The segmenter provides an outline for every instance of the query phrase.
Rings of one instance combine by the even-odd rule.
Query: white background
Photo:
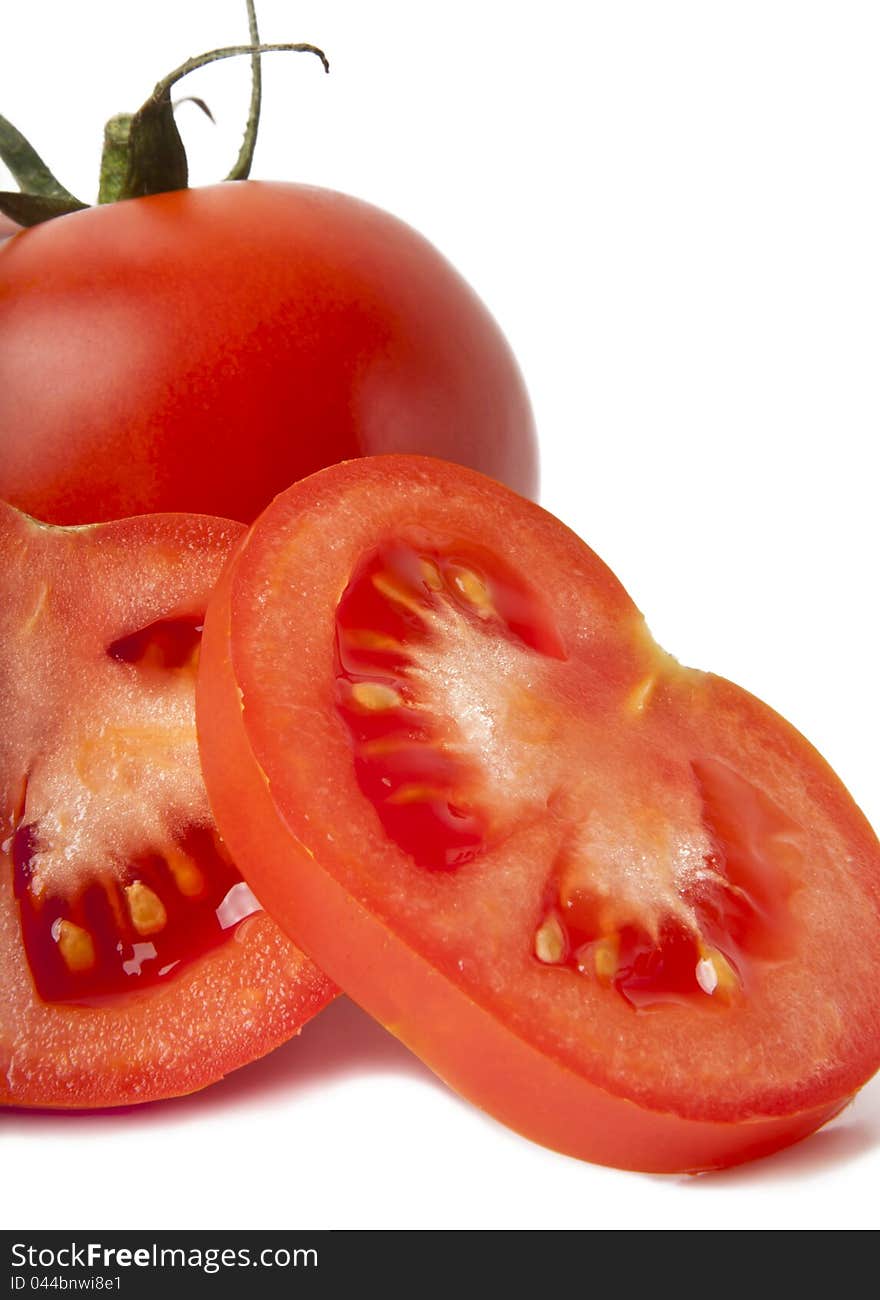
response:
[[[507,332],[528,380],[540,429],[544,504],[576,528],[622,577],[662,643],[685,662],[718,670],[769,700],[823,750],[878,825],[878,464],[880,320],[880,18],[875,4],[766,0],[525,4],[452,0],[261,0],[263,39],[312,40],[330,53],[330,78],[307,56],[272,55],[265,62],[264,126],[254,175],[323,183],[382,204],[424,231],[473,282]],[[790,1152],[720,1176],[653,1178],[590,1167],[530,1145],[455,1098],[397,1043],[350,1004],[339,1002],[278,1053],[197,1097],[109,1116],[0,1115],[0,1225],[22,1227],[833,1227],[880,1226],[880,1084],[870,1085],[837,1123]],[[0,60],[1,110],[25,131],[72,190],[93,199],[103,119],[140,103],[158,77],[189,55],[247,34],[240,1],[5,5]],[[220,177],[236,155],[249,89],[245,61],[197,73],[186,88],[211,102],[216,128],[189,106],[179,112],[197,183]]]

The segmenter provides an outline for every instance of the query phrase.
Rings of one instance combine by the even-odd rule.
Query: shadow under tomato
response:
[[[795,1144],[766,1157],[727,1169],[683,1178],[683,1185],[710,1189],[739,1185],[783,1183],[800,1179],[850,1162],[880,1145],[880,1076],[868,1084],[845,1109],[826,1126]]]
[[[0,1113],[0,1124],[41,1130],[124,1120],[125,1124],[163,1122],[190,1122],[195,1116],[257,1103],[274,1096],[294,1096],[298,1091],[321,1086],[332,1079],[366,1073],[384,1073],[413,1076],[439,1087],[445,1086],[400,1042],[346,997],[341,996],[305,1026],[300,1034],[263,1058],[231,1073],[216,1084],[188,1096],[140,1105],[80,1111],[10,1109]]]
[[[257,1104],[273,1097],[290,1097],[333,1080],[363,1074],[389,1074],[408,1076],[446,1091],[446,1086],[407,1048],[345,996],[341,996],[304,1027],[302,1033],[263,1058],[230,1074],[214,1085],[189,1096],[135,1106],[86,1111],[0,1110],[0,1124],[40,1133],[123,1121],[127,1124],[188,1123],[197,1117]],[[639,1175],[666,1182],[669,1178],[683,1186],[707,1189],[790,1182],[846,1164],[880,1145],[880,1076],[867,1085],[847,1108],[824,1128],[796,1144],[773,1154],[729,1169],[697,1175]]]

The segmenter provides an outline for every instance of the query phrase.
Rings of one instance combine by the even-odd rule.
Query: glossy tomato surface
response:
[[[45,223],[4,244],[0,253],[0,497],[43,519],[68,525],[153,511],[199,511],[249,521],[280,491],[296,480],[338,460],[381,452],[420,452],[468,464],[532,496],[537,490],[536,443],[528,398],[514,358],[497,325],[468,285],[423,237],[385,212],[336,192],[288,184],[244,182],[170,193],[88,210]]]
[[[880,845],[839,780],[803,737],[765,705],[726,680],[681,666],[654,643],[638,610],[609,569],[556,519],[481,475],[421,458],[389,457],[329,469],[285,493],[256,523],[222,578],[209,607],[198,689],[199,740],[212,807],[238,862],[272,914],[332,978],[463,1094],[526,1135],[569,1154],[624,1167],[658,1171],[716,1168],[761,1155],[804,1136],[837,1112],[880,1063],[880,1012],[874,991],[880,965]]]
[[[241,526],[213,518],[165,515],[74,529],[47,528],[6,505],[0,507],[0,802],[0,1102],[22,1106],[89,1107],[129,1104],[194,1091],[283,1042],[328,1001],[336,990],[266,916],[236,871],[213,823],[199,766],[194,723],[195,670],[207,597]]]

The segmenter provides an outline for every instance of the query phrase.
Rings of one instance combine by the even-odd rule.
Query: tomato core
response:
[[[18,903],[24,949],[36,990],[45,1002],[91,1004],[156,984],[230,938],[239,922],[259,909],[259,904],[232,864],[213,827],[181,818],[171,841],[156,846],[148,841],[107,848],[105,860],[69,877],[41,876],[40,854],[56,848],[57,827],[26,818],[27,785],[25,781],[21,815],[11,841],[14,895]],[[152,679],[156,691],[164,689],[172,676],[193,690],[201,640],[201,617],[158,620],[110,643],[105,650],[110,659]],[[75,826],[75,814],[63,813],[64,827]],[[145,733],[142,744],[149,745],[152,737]]]
[[[537,597],[490,556],[451,542],[439,545],[421,537],[416,542],[394,539],[368,553],[356,568],[336,609],[336,658],[337,706],[351,736],[357,778],[362,791],[372,802],[388,835],[425,868],[448,871],[462,866],[483,851],[490,834],[490,822],[473,797],[474,759],[444,742],[444,721],[431,709],[430,657],[443,651],[449,637],[463,631],[482,636],[487,632],[559,658],[563,650]]]

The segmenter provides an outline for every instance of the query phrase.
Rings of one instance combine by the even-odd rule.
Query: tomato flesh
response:
[[[212,808],[245,876],[284,927],[330,975],[458,1089],[522,1132],[573,1154],[629,1167],[660,1170],[716,1167],[771,1150],[804,1135],[835,1113],[880,1063],[880,1017],[871,993],[880,951],[880,847],[837,778],[793,727],[731,683],[680,666],[653,643],[638,611],[604,564],[558,522],[480,475],[432,461],[391,457],[331,469],[284,493],[256,524],[222,578],[209,607],[198,688],[199,739]]]
[[[332,987],[273,927],[237,871],[213,823],[199,768],[194,722],[195,679],[206,596],[240,528],[226,521],[184,516],[151,517],[74,530],[48,528],[4,505],[0,510],[0,693],[9,722],[0,741],[0,811],[5,829],[0,850],[0,1100],[22,1105],[115,1105],[194,1090],[284,1040],[332,995]]]

